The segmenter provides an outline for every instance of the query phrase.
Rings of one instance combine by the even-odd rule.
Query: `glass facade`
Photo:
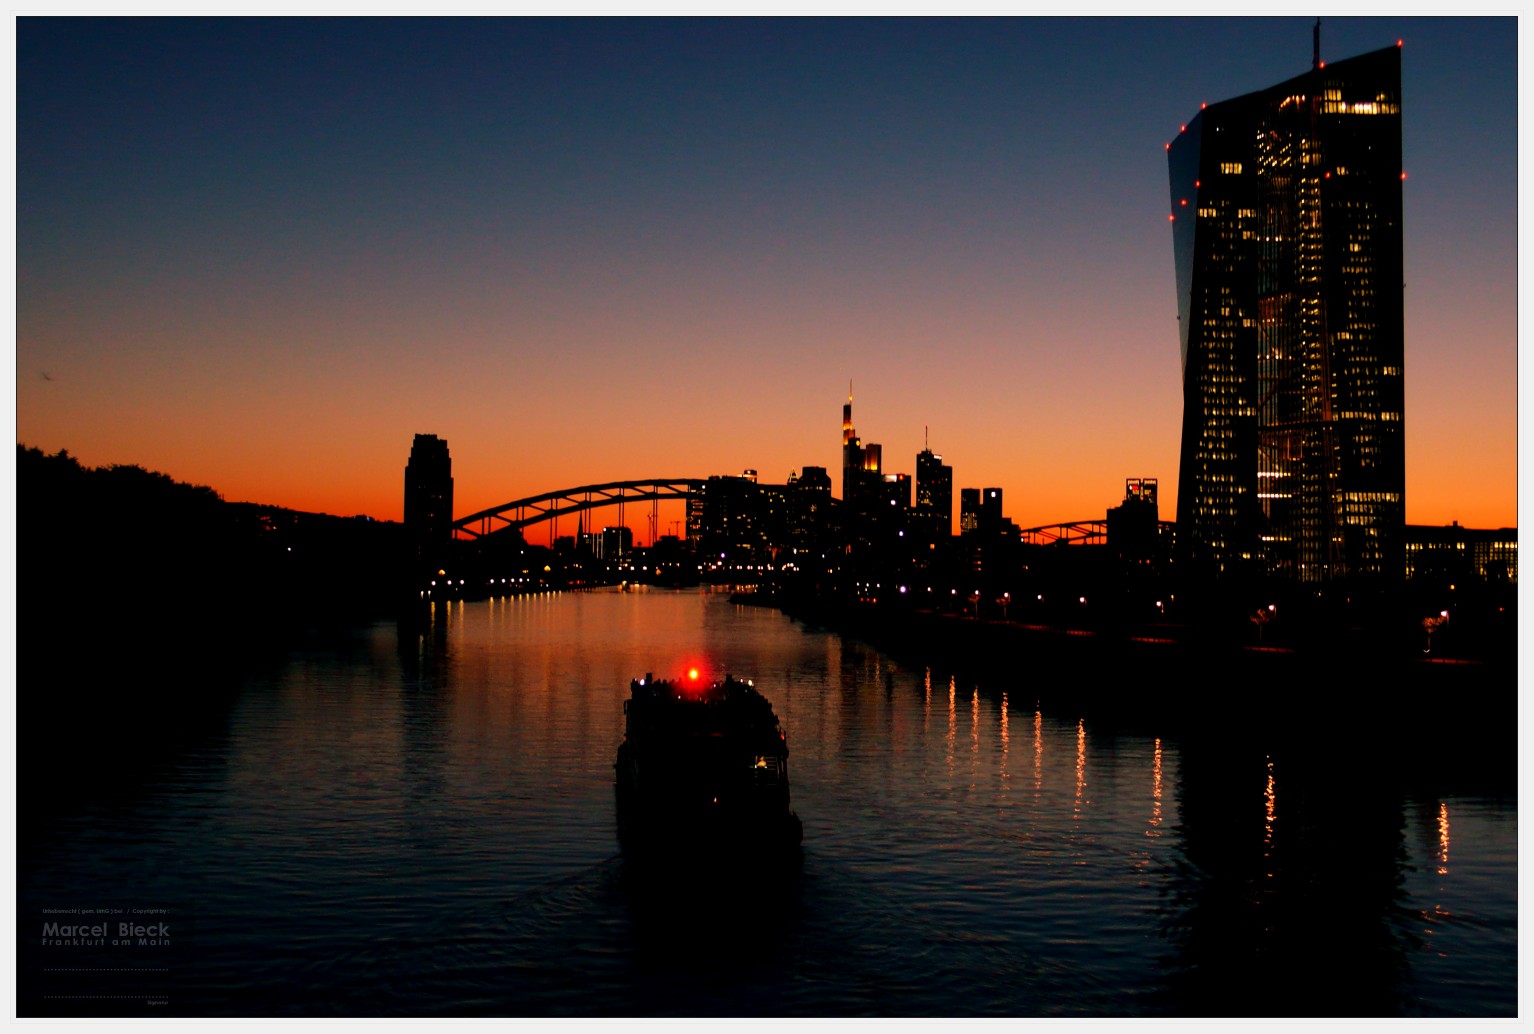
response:
[[[1400,579],[1404,572],[1404,479],[1400,51],[1394,47],[1328,65],[1323,63],[1287,83],[1202,109],[1168,148],[1184,386],[1184,415],[1177,518],[1182,559],[1197,573],[1219,576],[1247,567],[1310,583],[1349,577]]]

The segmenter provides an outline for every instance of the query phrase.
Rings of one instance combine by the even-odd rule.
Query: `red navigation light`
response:
[[[1326,64],[1323,60],[1318,63],[1318,68],[1324,68]]]
[[[1407,179],[1407,173],[1403,170],[1400,177],[1403,182]]]
[[[1403,46],[1403,40],[1399,39],[1398,39],[1397,43],[1397,47],[1399,48]]]
[[[1331,178],[1332,174],[1330,171],[1324,172],[1324,178],[1328,179]]]
[[[1169,141],[1165,146],[1166,150],[1170,150],[1171,145]]]
[[[1197,189],[1201,187],[1201,182],[1197,180],[1195,182],[1195,188]]]
[[[1180,126],[1180,132],[1185,132],[1187,128],[1185,124],[1184,124]]]
[[[1207,108],[1207,103],[1205,102],[1206,103],[1201,103],[1201,110],[1206,110]]]
[[[1181,199],[1180,204],[1181,206],[1186,207],[1187,203],[1186,199]]]
[[[1169,221],[1175,221],[1175,214],[1173,214],[1169,213]]]

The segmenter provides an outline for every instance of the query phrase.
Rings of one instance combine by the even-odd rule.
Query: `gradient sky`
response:
[[[530,494],[594,482],[758,471],[769,482],[809,464],[829,467],[840,495],[840,412],[851,377],[858,434],[883,446],[886,470],[913,472],[925,425],[960,486],[1002,486],[1008,515],[1023,526],[1102,517],[1130,476],[1159,477],[1163,517],[1175,515],[1181,391],[1165,145],[1198,107],[1299,75],[1310,65],[1311,19],[725,20],[19,20],[17,30],[17,440],[96,464],[136,463],[244,500],[398,520],[404,464],[417,431],[449,440],[459,516]],[[1404,41],[1407,521],[1492,528],[1517,523],[1517,32],[1515,19],[1326,18],[1322,56],[1333,61]]]

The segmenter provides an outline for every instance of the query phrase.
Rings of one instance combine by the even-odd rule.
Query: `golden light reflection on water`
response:
[[[1008,782],[1009,728],[1008,695],[1004,690],[1001,699],[999,719],[999,732],[1001,749],[1000,768],[1000,777],[1003,788],[1007,788]]]
[[[972,697],[971,704],[972,752],[978,755],[980,747],[980,703],[978,693],[978,685],[972,691]]]
[[[1035,790],[1036,796],[1042,789],[1043,740],[1042,731],[1042,712],[1037,709],[1034,713],[1033,731]]]
[[[931,668],[926,668],[924,678],[923,733],[927,732],[930,725],[930,720],[932,685]]]
[[[1159,837],[1161,833],[1159,828],[1163,818],[1162,808],[1163,778],[1163,752],[1160,738],[1154,740],[1152,779],[1152,810],[1146,833],[1148,837]]]
[[[1270,757],[1267,761],[1267,779],[1264,793],[1265,809],[1264,858],[1271,857],[1274,825],[1276,814],[1276,787],[1273,762]],[[1274,874],[1270,872],[1266,875],[1271,878]]]
[[[1446,802],[1440,802],[1438,817],[1439,845],[1439,853],[1438,857],[1439,865],[1437,871],[1439,875],[1448,875],[1448,869],[1450,838],[1450,825]]]
[[[1078,719],[1077,732],[1077,752],[1075,774],[1075,799],[1074,806],[1079,811],[1081,805],[1086,783],[1086,735],[1084,723],[1084,719]]]

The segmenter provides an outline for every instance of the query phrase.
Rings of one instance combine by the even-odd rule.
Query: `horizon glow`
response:
[[[640,20],[20,19],[17,28],[17,430],[19,442],[96,464],[135,463],[244,501],[399,520],[409,443],[418,431],[448,440],[459,516],[543,492],[601,482],[756,471],[771,484],[808,465],[826,466],[840,497],[841,405],[852,377],[856,433],[882,446],[886,471],[913,473],[925,426],[960,487],[1002,487],[1006,514],[1023,527],[1101,518],[1131,476],[1158,478],[1163,519],[1175,515],[1181,396],[1164,144],[1198,108],[1303,72],[1310,58],[1311,19]],[[1336,18],[1323,23],[1323,56],[1339,58],[1404,42],[1407,522],[1497,528],[1517,524],[1516,19]],[[648,507],[626,514],[639,544],[649,544]],[[682,508],[662,503],[661,535]]]

